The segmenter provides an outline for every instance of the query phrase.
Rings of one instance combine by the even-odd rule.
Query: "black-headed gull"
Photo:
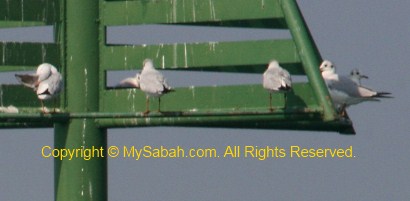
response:
[[[123,88],[138,88],[139,90],[140,86],[140,73],[138,73],[133,77],[126,78],[121,81],[120,82],[120,83],[116,85],[116,87]]]
[[[145,92],[146,96],[146,111],[143,113],[147,114],[150,112],[149,109],[149,98],[152,97],[157,97],[158,99],[158,112],[160,112],[160,105],[161,101],[160,99],[162,95],[170,92],[174,91],[167,83],[165,78],[164,77],[161,72],[157,71],[154,67],[153,62],[151,59],[145,59],[143,62],[143,68],[139,77],[139,86],[142,91]]]
[[[322,72],[322,76],[328,88],[331,97],[335,105],[339,110],[343,114],[346,107],[360,103],[364,101],[380,101],[376,98],[392,98],[391,96],[387,96],[392,93],[384,92],[378,92],[363,86],[354,81],[348,76],[341,76],[336,73],[335,66],[329,60],[324,60],[320,66],[320,71]]]
[[[361,79],[368,79],[368,76],[361,74],[361,72],[357,69],[353,69],[350,73],[350,77],[352,81],[353,81],[360,86],[361,86]]]
[[[35,90],[39,100],[40,100],[43,112],[46,112],[44,108],[43,100],[51,99],[58,95],[61,90],[63,85],[62,76],[53,65],[46,63],[42,63],[44,64],[39,65],[35,74],[16,74],[15,76],[20,83]]]
[[[263,87],[269,91],[270,102],[270,108],[269,106],[270,111],[273,111],[272,104],[272,93],[278,92],[282,92],[287,91],[291,89],[291,77],[288,71],[279,66],[279,62],[275,60],[271,60],[269,64],[267,69],[263,74]],[[286,93],[284,94],[285,98],[285,108],[286,106]]]

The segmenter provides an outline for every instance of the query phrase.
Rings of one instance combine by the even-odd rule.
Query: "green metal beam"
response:
[[[45,114],[45,113],[34,112],[28,113],[30,112],[26,112],[22,113],[0,113],[0,122],[50,122],[51,126],[53,122],[65,122],[69,121],[69,118],[73,118],[71,117],[73,116],[68,113],[49,113]]]
[[[0,21],[0,28],[10,28],[23,27],[40,26],[45,26],[46,24],[46,23],[34,21]]]
[[[59,20],[59,14],[60,8],[58,0],[4,0],[0,0],[0,21],[10,21],[13,25],[22,26],[38,25],[38,23],[49,25],[53,24]],[[12,25],[10,24],[4,24],[0,23],[0,28],[3,25]],[[30,24],[33,22],[38,22],[34,24]],[[17,23],[19,20],[20,24]]]
[[[91,113],[73,113],[41,114],[37,113],[31,114],[0,114],[0,126],[7,128],[36,127],[40,128],[47,127],[52,127],[52,122],[66,122],[72,119],[82,120],[87,119],[94,119],[99,128],[130,127],[161,126],[202,127],[248,128],[271,129],[306,130],[317,131],[337,131],[343,134],[355,134],[351,121],[347,119],[343,119],[335,121],[323,121],[320,108],[297,108],[293,109],[278,109],[273,112],[266,111],[260,111],[244,112],[238,111],[200,112],[196,111],[182,112],[169,112],[159,113],[155,112],[145,115],[140,112],[126,113],[99,112]]]
[[[279,0],[282,7],[285,17],[287,23],[294,40],[297,48],[305,70],[309,80],[309,82],[312,86],[314,93],[318,100],[319,104],[323,107],[324,111],[324,120],[331,121],[337,119],[338,117],[336,114],[335,110],[326,86],[322,77],[319,71],[319,66],[322,59],[318,50],[304,20],[296,2],[296,0]]]
[[[62,65],[65,78],[64,99],[63,106],[69,112],[79,112],[83,113],[92,112],[96,112],[100,109],[98,105],[99,99],[99,32],[99,1],[69,0],[63,0],[63,20],[61,24],[56,27],[59,29],[56,33],[64,33],[59,38],[58,44],[62,44]],[[94,157],[87,161],[82,158],[76,158],[72,160],[64,159],[63,160],[55,159],[55,200],[59,201],[78,200],[84,200],[88,201],[95,200],[102,201],[107,200],[107,162],[106,158],[98,157]],[[85,118],[83,119],[73,119],[70,121],[55,124],[55,147],[60,148],[89,148],[94,147],[106,149],[107,143],[106,134],[106,129],[101,129],[97,127],[93,119]]]
[[[51,128],[53,127],[53,123],[49,121],[47,122],[29,122],[25,121],[27,122],[0,122],[0,129],[13,129],[30,128]]]
[[[225,112],[264,112],[269,111],[269,93],[259,84],[255,85],[221,86],[175,88],[176,92],[171,93],[166,95],[161,98],[161,111],[166,112],[206,112],[210,113]],[[145,111],[145,95],[142,91],[135,89],[130,89],[126,90],[106,90],[104,94],[101,98],[101,106],[100,110],[103,112],[141,112]],[[302,109],[309,108],[313,110],[317,110],[317,103],[315,98],[311,95],[312,91],[309,84],[295,83],[292,91],[288,93],[286,107],[289,109]],[[284,106],[284,98],[283,94],[273,94],[272,99],[272,106],[281,110]],[[156,111],[158,107],[158,100],[153,98],[150,102],[150,107],[152,111]]]
[[[271,18],[267,18],[269,19],[265,19],[243,20],[237,20],[215,21],[208,22],[186,23],[176,23],[176,25],[200,26],[224,27],[229,27],[250,28],[269,28],[286,29],[287,27],[286,23],[284,19],[285,18],[277,18],[273,19]]]
[[[272,19],[283,18],[283,14],[277,0],[234,0],[234,6],[228,6],[233,4],[232,0],[182,0],[163,0],[159,1],[153,0],[145,0],[143,1],[105,1],[102,16],[103,23],[107,26],[119,25],[146,24],[173,23],[188,23],[205,22],[230,21],[260,19]]]
[[[216,116],[206,116],[195,118],[195,120],[183,117],[166,119],[164,118],[151,118],[147,119],[139,118],[118,118],[96,119],[97,123],[100,127],[112,128],[119,127],[132,127],[155,126],[167,126],[190,127],[204,127],[208,128],[212,127],[225,128],[237,128],[260,129],[271,129],[313,131],[336,131],[342,134],[356,134],[352,129],[350,121],[330,121],[324,122],[314,118],[310,118],[306,115],[298,115],[292,112],[291,117],[285,117],[292,121],[282,121],[284,116],[279,116],[276,118],[272,115],[246,115],[242,114],[238,115]],[[320,118],[321,114],[316,114],[316,118]]]
[[[102,155],[106,157],[97,157],[97,154],[89,160],[85,160],[81,157],[74,157],[69,161],[67,157],[62,160],[56,159],[54,160],[55,194],[55,200],[60,201],[76,200],[89,201],[102,201],[107,200],[107,171],[106,152],[104,151]],[[93,119],[74,119],[67,124],[59,123],[55,124],[54,130],[55,134],[54,141],[54,147],[57,149],[89,149],[93,148],[98,149],[102,148],[106,151],[106,129],[97,128]]]
[[[60,67],[60,60],[59,47],[57,44],[41,43],[30,43],[4,42],[0,42],[0,71],[10,71],[10,66],[16,66],[16,71],[24,69],[27,66],[31,66],[35,67],[44,62],[50,63],[54,65],[58,68]],[[8,66],[3,70],[1,66]]]
[[[5,65],[7,66],[1,65],[0,66],[0,72],[4,72],[21,71],[34,71],[32,72],[36,71],[36,67],[38,66],[13,66]]]
[[[197,70],[227,72],[243,72],[262,73],[266,68],[267,63],[274,58],[280,61],[281,65],[285,67],[289,67],[290,72],[296,74],[305,74],[300,65],[300,59],[297,53],[296,47],[293,41],[285,39],[283,40],[269,40],[251,41],[229,42],[184,43],[169,44],[149,45],[117,46],[114,45],[103,48],[101,65],[104,70],[121,70],[140,69],[142,66],[142,61],[146,58],[152,58],[157,68],[168,69]]]

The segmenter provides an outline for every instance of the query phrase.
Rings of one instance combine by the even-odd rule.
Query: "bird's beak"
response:
[[[322,72],[325,71],[321,68],[319,69],[321,73]]]
[[[368,76],[364,75],[359,76],[362,78],[368,79]]]

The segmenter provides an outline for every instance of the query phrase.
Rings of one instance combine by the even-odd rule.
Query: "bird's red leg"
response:
[[[43,113],[47,113],[45,110],[43,101],[40,99],[41,107],[42,107],[42,111]]]
[[[144,115],[146,115],[150,112],[149,109],[149,98],[150,97],[146,96],[146,112],[145,110]]]
[[[55,99],[52,101],[54,102],[54,106],[53,113],[56,113],[57,100]]]
[[[343,104],[341,107],[339,112],[341,116],[346,117],[346,104]]]
[[[160,109],[161,100],[159,96],[158,101],[158,112],[160,113],[161,112]]]

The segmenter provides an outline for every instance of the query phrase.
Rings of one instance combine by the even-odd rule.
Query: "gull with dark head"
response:
[[[119,84],[116,85],[117,88],[135,88],[139,89],[140,87],[140,73],[137,73],[134,77],[130,77],[122,80]]]
[[[352,81],[353,81],[360,86],[361,84],[361,79],[368,79],[368,76],[361,74],[361,72],[357,69],[353,69],[350,73],[350,77]]]
[[[61,90],[63,86],[62,76],[53,65],[46,63],[42,63],[44,64],[39,65],[35,74],[16,74],[15,76],[20,83],[28,87],[33,88],[37,95],[41,103],[43,113],[46,112],[44,107],[43,100],[51,99],[57,96]],[[54,110],[55,112],[55,107]]]
[[[154,97],[158,98],[158,112],[160,112],[161,96],[167,93],[174,91],[167,83],[165,78],[164,77],[161,72],[157,71],[154,67],[153,62],[151,59],[145,59],[143,62],[143,68],[137,82],[138,83],[140,88],[146,95],[146,111],[143,113],[147,114],[150,112],[149,107],[149,99],[150,97]]]
[[[291,88],[291,77],[288,71],[279,66],[279,62],[275,60],[271,60],[269,64],[267,69],[263,74],[263,86],[267,91],[268,89],[270,97],[269,95],[270,100],[269,105],[269,110],[273,112],[272,103],[272,93],[283,92],[289,91]],[[286,93],[284,93],[285,99],[285,108],[286,106]]]
[[[371,89],[363,86],[358,83],[347,76],[341,76],[336,73],[336,69],[332,62],[324,60],[319,67],[323,78],[328,88],[331,97],[335,105],[343,115],[346,107],[360,103],[364,101],[380,101],[376,98],[392,98],[391,96],[387,96],[392,93],[384,92],[378,92]]]

